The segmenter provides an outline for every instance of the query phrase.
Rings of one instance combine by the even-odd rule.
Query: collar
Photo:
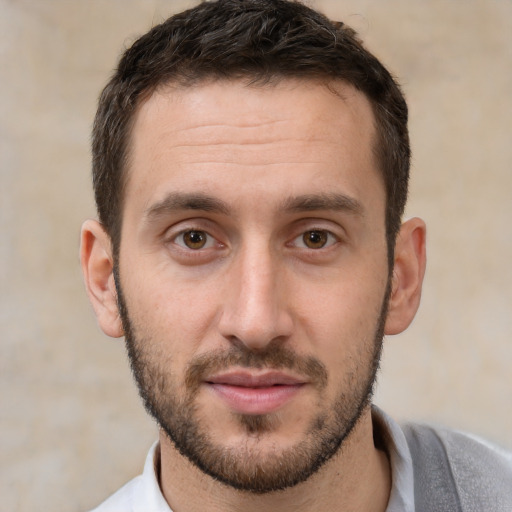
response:
[[[415,512],[413,467],[411,454],[404,434],[400,426],[388,415],[376,406],[372,406],[372,417],[374,428],[375,437],[381,441],[383,448],[386,452],[390,461],[392,481],[391,493],[386,512]]]

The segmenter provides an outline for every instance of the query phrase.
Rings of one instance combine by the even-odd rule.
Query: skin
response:
[[[307,382],[272,413],[277,426],[261,435],[250,435],[237,421],[230,404],[205,384],[199,390],[195,404],[204,424],[217,444],[263,456],[294,448],[302,439],[316,415],[328,412],[341,391],[350,393],[350,382],[366,378],[373,339],[388,281],[384,187],[372,150],[375,133],[372,109],[366,97],[345,83],[331,84],[337,94],[318,82],[284,80],[275,84],[252,88],[240,82],[216,82],[185,89],[169,87],[155,92],[138,110],[134,126],[124,206],[119,265],[120,280],[134,330],[149,343],[152,356],[167,362],[177,389],[184,393],[184,373],[193,358],[237,345],[256,352],[278,343],[302,356],[313,357],[323,364],[329,377],[322,391]],[[163,431],[161,435],[161,489],[175,512],[231,510],[330,510],[385,511],[391,483],[388,458],[374,446],[371,413],[368,406],[340,451],[307,481],[283,491],[260,495],[237,491],[210,478],[180,454]],[[425,225],[420,219],[411,219],[403,224],[396,245],[391,295],[384,333],[395,334],[407,328],[418,308],[425,265]],[[113,337],[124,335],[117,308],[110,240],[98,221],[89,220],[83,225],[81,256],[87,290],[103,331]],[[176,202],[176,193],[208,196],[221,204],[222,208],[192,209]],[[208,234],[205,247],[190,249],[183,234],[191,229]],[[323,247],[308,248],[302,235],[313,230],[327,235]],[[310,210],[299,198],[334,196],[344,199],[341,207],[324,200]]]

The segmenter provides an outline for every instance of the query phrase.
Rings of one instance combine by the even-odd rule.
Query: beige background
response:
[[[190,1],[106,0],[0,0],[0,327],[1,336],[0,385],[1,458],[0,511],[77,511],[89,508],[141,470],[146,451],[157,431],[143,411],[129,373],[122,341],[107,339],[97,328],[83,289],[77,257],[80,221],[94,214],[89,173],[89,134],[97,96],[122,48],[151,26]],[[414,162],[409,215],[420,215],[429,223],[429,261],[422,307],[415,323],[405,335],[388,339],[376,402],[399,418],[423,419],[473,431],[512,448],[512,225],[512,2],[508,0],[375,0],[338,2],[325,0],[315,4],[356,27],[373,50],[399,77],[410,103]]]

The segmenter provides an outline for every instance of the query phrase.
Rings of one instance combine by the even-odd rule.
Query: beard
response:
[[[324,404],[321,397],[328,381],[328,375],[324,364],[316,358],[303,356],[284,346],[280,340],[269,343],[264,350],[250,351],[241,344],[233,345],[227,350],[209,352],[193,358],[187,366],[183,386],[177,384],[172,373],[172,354],[160,354],[151,349],[154,343],[137,332],[130,317],[120,284],[117,268],[114,273],[118,297],[118,307],[123,326],[128,356],[133,374],[146,410],[157,422],[179,452],[204,473],[237,490],[262,494],[289,488],[307,480],[338,452],[357,424],[362,414],[370,404],[380,363],[385,323],[391,287],[389,280],[372,339],[361,340],[363,347],[353,369],[347,373],[333,403]],[[265,453],[257,447],[258,439],[279,429],[280,420],[279,413],[257,415],[235,414],[235,420],[251,441],[235,447],[228,447],[212,439],[207,418],[202,416],[196,400],[206,376],[235,366],[253,369],[292,370],[308,378],[317,391],[319,412],[310,422],[301,441],[290,447]]]

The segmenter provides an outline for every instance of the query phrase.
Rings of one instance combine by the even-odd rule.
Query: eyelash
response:
[[[291,245],[298,247],[301,249],[307,250],[318,251],[322,249],[327,249],[335,244],[340,241],[339,237],[338,237],[330,231],[326,229],[322,228],[312,228],[303,232],[292,240],[290,244]],[[321,245],[318,247],[313,247],[307,246],[307,235],[317,234],[325,239],[320,239]],[[299,240],[302,245],[295,243]],[[316,241],[310,238],[313,244]]]
[[[330,231],[322,228],[312,228],[302,232],[291,240],[287,245],[304,250],[318,251],[322,249],[326,249],[339,242],[339,238]],[[171,238],[171,241],[183,250],[195,252],[212,248],[216,242],[221,245],[215,238],[206,231],[202,229],[189,228],[180,232]],[[311,244],[319,243],[317,247],[308,246],[308,236]],[[190,245],[196,243],[198,247],[191,247]],[[186,240],[187,235],[190,238]]]
[[[214,246],[216,242],[221,245],[215,238],[206,231],[201,229],[192,229],[194,228],[184,230],[179,233],[171,238],[171,242],[175,243],[177,245],[184,250],[187,250],[195,252],[201,250],[205,250],[210,248]],[[189,246],[186,242],[184,238],[188,235],[193,235],[191,234],[201,235],[207,239],[202,246],[194,248]],[[181,239],[181,243],[177,241]],[[196,242],[200,244],[200,241]]]

